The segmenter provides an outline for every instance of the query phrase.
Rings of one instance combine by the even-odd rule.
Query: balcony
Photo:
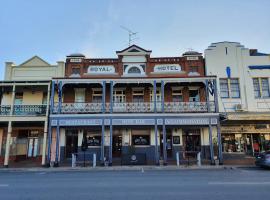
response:
[[[45,116],[46,114],[46,109],[47,105],[14,105],[13,115],[26,116]]]
[[[14,105],[13,110],[13,116],[44,116],[46,115],[46,111],[47,105]],[[11,105],[1,105],[0,110],[1,108],[0,115],[3,116],[9,116],[11,111]]]
[[[164,102],[164,112],[167,113],[204,113],[208,112],[207,106],[207,102]],[[98,113],[102,113],[103,108],[102,103],[62,103],[61,108],[61,114],[77,114]],[[154,102],[141,102],[137,103],[133,102],[126,103],[113,103],[113,113],[154,113]],[[162,106],[161,102],[156,102],[156,108],[157,112],[162,113]],[[215,112],[215,107],[214,102],[209,102],[210,112]],[[106,103],[105,108],[105,112],[108,113],[110,112],[110,103]],[[56,103],[53,108],[53,113],[58,113],[58,104]]]

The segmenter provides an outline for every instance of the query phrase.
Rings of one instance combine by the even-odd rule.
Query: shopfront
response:
[[[244,125],[246,126],[241,125],[237,126],[236,125],[234,126],[225,126],[221,127],[222,139],[222,149],[224,153],[241,153],[254,156],[261,152],[265,151],[270,150],[270,130],[267,125]]]

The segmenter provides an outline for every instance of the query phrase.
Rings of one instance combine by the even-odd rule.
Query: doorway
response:
[[[172,152],[172,134],[171,130],[166,130],[166,144],[167,154],[167,158],[171,158],[173,153]],[[163,157],[163,134],[161,134],[160,137],[160,156]]]
[[[70,158],[72,157],[72,153],[77,153],[78,151],[78,137],[77,130],[68,130],[66,136],[66,158]]]
[[[197,154],[200,150],[201,152],[201,142],[200,131],[199,129],[195,129],[193,130],[187,130],[183,132],[183,148],[186,156],[192,157],[196,157]]]
[[[33,158],[38,156],[38,137],[34,137],[32,138],[28,138],[28,146],[27,157],[29,158]]]
[[[122,135],[115,135],[113,136],[112,151],[113,157],[121,157],[122,149]]]

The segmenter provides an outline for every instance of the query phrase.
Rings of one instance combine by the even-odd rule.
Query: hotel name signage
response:
[[[87,73],[90,74],[114,74],[115,72],[115,67],[112,65],[101,65],[99,66],[89,66],[88,69]]]
[[[87,119],[81,118],[83,119],[62,119],[57,120],[52,118],[51,125],[56,127],[58,122],[59,126],[101,126],[102,124],[102,119]],[[182,119],[176,118],[166,118],[165,121],[165,125],[208,125],[209,123],[209,118],[201,118],[197,117],[195,118],[180,118]],[[124,125],[122,126],[129,125],[155,125],[155,119],[151,118],[153,119],[112,119],[112,125]],[[211,124],[213,125],[217,124],[217,119],[215,118],[211,118]],[[104,125],[108,126],[109,124],[110,126],[110,119],[104,119]],[[163,123],[163,119],[157,119],[157,123],[158,125],[162,125]]]
[[[178,64],[164,64],[160,65],[155,65],[154,68],[154,73],[170,73],[181,72],[181,66]]]

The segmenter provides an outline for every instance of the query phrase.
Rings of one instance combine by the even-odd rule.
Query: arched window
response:
[[[128,74],[141,74],[141,71],[138,67],[134,66],[132,67],[128,70]]]

